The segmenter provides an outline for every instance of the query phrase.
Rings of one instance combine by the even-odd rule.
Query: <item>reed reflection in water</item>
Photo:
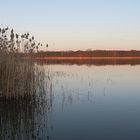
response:
[[[41,140],[45,139],[49,139],[48,127],[52,127],[49,125],[48,116],[50,112],[51,114],[52,102],[52,82],[48,72],[44,73],[44,72],[43,68],[37,65],[32,63],[26,67],[25,67],[25,63],[27,62],[23,62],[24,64],[20,63],[18,65],[18,69],[15,73],[21,69],[23,71],[22,67],[25,68],[26,73],[26,75],[24,76],[27,76],[27,70],[28,68],[29,70],[28,77],[25,77],[24,78],[19,81],[14,80],[15,83],[10,87],[8,87],[8,92],[6,86],[5,88],[3,83],[1,90],[6,92],[6,94],[1,92],[0,103],[0,139],[3,140],[22,140],[41,139]],[[24,72],[20,73],[24,75]],[[26,79],[27,78],[26,83],[24,80]],[[20,88],[20,84],[23,84]],[[13,88],[12,86],[14,86],[14,90]],[[20,78],[19,76],[17,79]],[[9,80],[11,79],[6,79]]]
[[[42,77],[39,81],[40,85],[36,84],[33,96],[26,96],[12,100],[12,98],[3,98],[0,103],[0,114],[1,112],[0,121],[0,139],[27,139],[56,140],[83,140],[87,139],[90,140],[94,139],[101,140],[105,139],[110,140],[126,140],[139,139],[140,137],[139,133],[140,125],[140,100],[139,87],[140,79],[139,75],[140,69],[139,65],[134,66],[128,65],[105,65],[107,66],[85,65],[58,65],[50,64],[52,65],[37,63],[39,64],[35,64],[39,71],[43,70]]]

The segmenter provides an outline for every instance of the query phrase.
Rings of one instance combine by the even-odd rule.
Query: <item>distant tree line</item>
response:
[[[140,57],[140,51],[134,50],[127,51],[121,50],[102,50],[84,51],[78,50],[80,51],[50,51],[44,52],[42,51],[35,54],[35,56],[40,57]]]

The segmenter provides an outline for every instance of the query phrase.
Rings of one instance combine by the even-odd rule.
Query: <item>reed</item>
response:
[[[33,95],[36,93],[36,87],[43,83],[43,79],[42,74],[44,73],[40,71],[37,66],[31,59],[25,60],[23,57],[28,56],[32,57],[36,51],[37,52],[38,52],[38,48],[43,45],[41,43],[37,43],[35,39],[34,40],[34,36],[30,37],[29,33],[22,34],[21,36],[15,33],[13,29],[9,29],[8,27],[6,28],[0,28],[0,97],[3,98],[16,98],[23,97],[23,98],[28,96]]]
[[[45,124],[42,124],[42,118],[47,123],[47,118],[46,116],[51,109],[52,105],[52,92],[51,87],[52,89],[50,78],[47,78],[46,72],[35,63],[32,60],[32,58],[42,44],[35,41],[34,36],[30,37],[29,32],[21,35],[14,33],[14,30],[8,28],[0,28],[0,115],[0,139],[9,139],[13,140],[20,139],[41,139],[42,130],[47,127]],[[48,137],[45,131],[46,137]]]

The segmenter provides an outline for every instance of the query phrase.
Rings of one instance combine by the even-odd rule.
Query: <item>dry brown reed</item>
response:
[[[30,95],[34,95],[36,91],[36,87],[42,83],[40,82],[43,82],[42,78],[41,73],[37,67],[32,61],[32,60],[25,60],[22,58],[26,55],[31,56],[34,55],[32,54],[38,51],[38,47],[43,44],[40,43],[36,43],[36,42],[33,36],[31,37],[30,38],[29,33],[26,33],[20,36],[18,34],[14,33],[13,29],[10,30],[7,26],[7,28],[0,28],[0,97],[11,98],[25,97]]]

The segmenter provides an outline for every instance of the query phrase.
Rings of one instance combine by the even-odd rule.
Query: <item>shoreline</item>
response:
[[[140,57],[127,57],[123,56],[125,57],[34,57],[31,59],[38,60],[140,60]]]

